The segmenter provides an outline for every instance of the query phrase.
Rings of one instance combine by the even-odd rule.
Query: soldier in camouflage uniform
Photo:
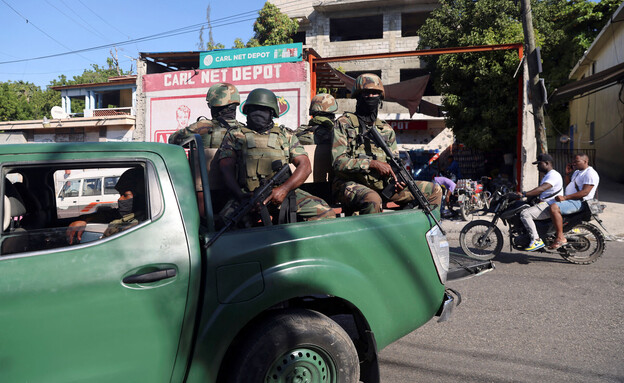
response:
[[[114,187],[120,195],[117,209],[102,209],[93,214],[82,215],[69,225],[66,233],[69,244],[73,244],[75,238],[79,244],[87,223],[108,223],[108,227],[103,234],[103,237],[107,237],[135,226],[146,219],[145,208],[145,189],[143,172],[143,168],[138,167],[127,170],[122,174]]]
[[[353,88],[352,97],[357,98],[356,113],[346,113],[337,119],[335,124],[332,151],[333,168],[335,175],[332,185],[332,190],[336,199],[344,206],[347,213],[357,211],[361,214],[379,213],[382,209],[382,199],[381,192],[396,176],[389,165],[384,151],[367,138],[362,136],[365,128],[378,129],[386,141],[390,149],[398,155],[395,132],[388,123],[377,118],[379,105],[384,96],[384,88],[379,77],[374,74],[363,74],[357,78]],[[430,182],[417,181],[418,186],[430,203],[440,206],[442,195],[441,187]],[[398,183],[391,201],[400,205],[406,205],[415,199],[405,186]]]
[[[240,97],[237,89],[234,85],[227,83],[217,83],[210,87],[206,96],[206,100],[211,112],[212,120],[200,116],[197,121],[184,129],[179,130],[169,137],[169,144],[181,144],[185,139],[194,134],[200,134],[205,148],[218,148],[220,145],[227,130],[233,127],[244,126],[236,120],[236,109],[240,102]]]
[[[336,112],[338,108],[336,101],[330,94],[320,93],[312,98],[309,113],[312,117],[307,125],[302,125],[297,129],[296,134],[299,140],[302,145],[323,144],[331,144]]]
[[[306,152],[294,134],[288,132],[286,128],[273,123],[273,118],[280,116],[276,96],[270,90],[260,88],[252,91],[244,105],[243,111],[247,116],[247,126],[232,128],[226,133],[217,157],[225,183],[236,199],[240,200],[260,186],[262,180],[272,177],[276,172],[272,169],[272,162],[278,160],[284,164],[291,163],[295,165],[296,169],[287,181],[274,189],[266,203],[270,202],[274,207],[281,206],[285,199],[293,192],[296,200],[296,215],[303,220],[315,220],[327,218],[335,218],[335,213],[325,201],[297,188],[304,182],[311,172],[311,165]]]

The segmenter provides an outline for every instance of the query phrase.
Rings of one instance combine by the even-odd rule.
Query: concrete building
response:
[[[133,135],[135,126],[136,104],[136,75],[111,78],[105,83],[84,84],[52,87],[61,92],[62,105],[54,107],[51,112],[52,119],[0,122],[0,143],[55,142],[88,142],[129,141],[134,139]],[[72,108],[72,99],[84,100],[84,107],[79,110]]]
[[[615,12],[589,48],[570,73],[570,78],[576,81],[557,90],[552,97],[553,101],[570,99],[569,104],[570,114],[569,139],[569,148],[575,151],[579,151],[595,149],[596,161],[595,165],[601,175],[619,182],[624,182],[624,157],[622,153],[624,146],[624,4],[622,3]]]
[[[417,32],[431,12],[440,5],[437,0],[333,0],[328,1],[304,0],[294,2],[290,0],[269,0],[275,5],[279,7],[281,12],[298,21],[300,26],[299,31],[295,37],[295,42],[302,42],[306,48],[311,48],[324,58],[382,53],[413,51],[417,49],[419,40]],[[453,142],[453,134],[445,126],[443,117],[433,117],[418,113],[410,115],[407,109],[395,103],[386,102],[381,110],[380,117],[391,123],[397,131],[397,139],[403,149],[445,150]],[[412,79],[429,73],[419,57],[401,57],[397,58],[346,61],[330,65],[354,78],[363,73],[374,73],[380,76],[384,84],[388,85]],[[348,94],[339,91],[339,112],[355,110],[355,100],[346,98]],[[429,84],[422,99],[439,105],[441,99]]]

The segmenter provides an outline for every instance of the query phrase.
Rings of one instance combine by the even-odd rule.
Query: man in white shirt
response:
[[[573,162],[566,165],[566,180],[567,184],[564,195],[555,197],[557,202],[550,206],[550,212],[557,234],[556,241],[548,248],[553,250],[558,248],[565,244],[567,241],[563,234],[563,222],[562,215],[572,214],[581,210],[583,201],[594,198],[599,182],[599,175],[588,163],[589,157],[584,153],[580,153],[574,156]]]
[[[563,195],[563,179],[559,172],[553,169],[553,159],[548,153],[542,153],[537,156],[537,160],[532,164],[536,164],[540,173],[544,174],[539,186],[527,192],[523,192],[521,196],[531,197],[535,197],[539,196],[539,203],[529,208],[522,210],[520,214],[520,218],[527,230],[531,236],[531,241],[528,247],[523,250],[528,251],[534,251],[545,246],[543,241],[539,237],[534,220],[543,220],[550,217],[549,205],[555,202],[555,196]]]

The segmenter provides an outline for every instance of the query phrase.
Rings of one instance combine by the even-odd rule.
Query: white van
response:
[[[117,208],[117,202],[120,196],[116,189],[114,188],[119,178],[128,168],[110,168],[106,169],[96,169],[72,170],[69,176],[62,170],[55,172],[55,179],[60,181],[59,190],[57,190],[57,210],[59,218],[93,213],[101,206],[109,206],[112,208]]]

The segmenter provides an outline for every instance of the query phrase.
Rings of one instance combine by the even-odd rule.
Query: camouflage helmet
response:
[[[226,106],[232,104],[240,105],[240,98],[239,93],[237,89],[234,85],[227,83],[218,83],[211,86],[208,91],[206,95],[206,100],[210,108],[217,107],[221,107]]]
[[[355,98],[361,93],[361,91],[366,89],[371,90],[376,90],[381,92],[381,98],[383,99],[385,94],[383,85],[380,78],[376,75],[371,73],[366,73],[357,77],[352,92],[352,97]]]
[[[247,115],[247,110],[249,105],[254,105],[267,107],[273,110],[273,117],[279,117],[279,108],[277,98],[271,90],[262,88],[257,88],[250,92],[243,106],[243,113]]]
[[[313,115],[318,112],[331,113],[335,113],[338,108],[335,98],[329,94],[324,93],[320,93],[313,97],[310,105],[309,114]]]

